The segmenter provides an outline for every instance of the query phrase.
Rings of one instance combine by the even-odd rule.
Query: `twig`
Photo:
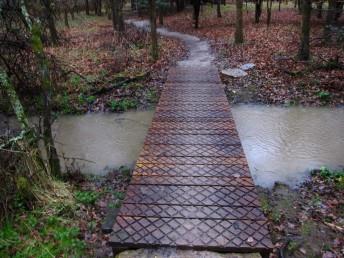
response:
[[[323,222],[323,223],[335,231],[339,231],[340,233],[344,233],[344,228],[339,226],[332,223],[327,222]]]
[[[96,90],[90,91],[90,94],[93,95],[99,95],[107,92],[112,90],[112,89],[121,87],[121,86],[130,82],[132,82],[140,80],[147,77],[149,74],[149,72],[147,72],[142,75],[141,75],[131,78],[126,79],[118,83],[116,83],[108,87],[104,87]]]

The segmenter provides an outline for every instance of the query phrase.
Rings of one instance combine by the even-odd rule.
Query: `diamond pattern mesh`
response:
[[[169,70],[168,81],[162,94],[146,140],[135,167],[131,181],[115,222],[109,243],[114,247],[129,248],[169,246],[243,252],[266,251],[272,248],[266,219],[262,213],[255,188],[228,103],[215,66],[186,68],[177,67]]]

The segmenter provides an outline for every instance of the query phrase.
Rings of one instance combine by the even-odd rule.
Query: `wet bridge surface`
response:
[[[116,218],[109,243],[115,250],[134,248],[166,246],[232,252],[269,252],[272,246],[267,225],[267,221],[262,212],[244,153],[217,69],[212,63],[213,59],[207,43],[191,36],[160,30],[162,34],[178,37],[185,42],[190,51],[188,58],[178,63],[176,67],[170,69],[168,79],[159,101],[151,126],[135,168],[125,198]]]

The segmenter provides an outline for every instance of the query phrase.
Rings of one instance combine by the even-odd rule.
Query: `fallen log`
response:
[[[136,76],[127,78],[121,81],[114,83],[107,87],[103,87],[98,89],[92,89],[90,90],[88,95],[100,95],[108,92],[114,89],[119,88],[126,84],[133,82],[139,81],[145,79],[149,76],[150,73],[149,72],[145,72],[147,73],[140,74]]]

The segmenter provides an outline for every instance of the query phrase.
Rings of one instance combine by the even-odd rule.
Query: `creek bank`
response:
[[[273,253],[270,257],[293,257],[297,258],[310,257],[336,258],[343,257],[344,253],[344,170],[335,172],[322,167],[322,170],[313,171],[310,180],[301,185],[299,188],[293,189],[284,184],[278,183],[271,189],[257,187],[260,197],[263,211],[267,216],[270,223],[270,230],[273,242],[275,246]]]

